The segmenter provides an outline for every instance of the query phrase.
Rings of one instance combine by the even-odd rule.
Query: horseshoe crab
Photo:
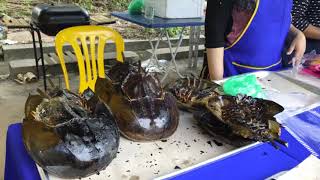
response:
[[[135,141],[152,141],[167,138],[175,132],[178,126],[179,114],[175,99],[172,94],[163,91],[158,78],[148,73],[139,64],[118,63],[112,67],[108,74],[106,79],[98,79],[95,88],[100,99],[110,107],[117,121],[121,134],[128,139]]]
[[[249,142],[248,140],[260,141],[264,142],[269,141],[276,147],[275,141],[286,146],[286,143],[279,138],[281,126],[276,120],[274,116],[284,110],[284,108],[278,104],[274,102],[266,100],[254,98],[245,95],[231,96],[225,95],[220,91],[221,87],[218,85],[204,80],[193,78],[178,79],[175,84],[167,85],[169,91],[173,93],[183,108],[188,108],[194,115],[195,119],[197,119],[201,126],[211,134],[227,137],[230,141],[237,139]]]
[[[44,169],[54,175],[63,178],[78,178],[85,177],[98,172],[107,167],[116,156],[119,145],[119,134],[117,126],[113,116],[106,106],[98,100],[95,94],[88,89],[81,97],[69,91],[56,88],[46,93],[38,90],[39,95],[29,95],[25,105],[25,118],[23,121],[23,141],[28,152],[35,162]]]
[[[204,79],[199,79],[192,77],[188,77],[186,78],[181,78],[172,82],[168,83],[165,87],[165,89],[172,93],[177,99],[177,103],[179,108],[187,111],[191,111],[193,109],[193,105],[192,105],[195,101],[205,97],[209,97],[218,95],[222,91],[219,89],[220,85]]]

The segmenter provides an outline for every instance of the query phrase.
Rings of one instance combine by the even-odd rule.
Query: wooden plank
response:
[[[30,25],[29,24],[28,22],[23,19],[17,19],[19,23],[19,25],[26,26]]]
[[[98,22],[101,22],[99,23],[106,21],[110,20],[109,19],[103,16],[99,15],[95,18],[97,18]]]
[[[97,24],[95,25],[100,24],[110,24],[115,23],[115,19],[106,17],[107,16],[99,15],[93,15],[89,18],[91,19],[91,24]]]
[[[68,58],[69,60],[68,59],[69,63],[73,63],[77,62],[76,56],[70,51],[66,51],[65,54]]]
[[[48,54],[44,54],[44,61],[50,66],[51,65],[55,65],[56,64],[51,58]]]
[[[59,58],[56,53],[49,53],[49,55],[51,58],[55,63],[56,64],[60,64],[60,62]]]
[[[99,20],[95,17],[90,17],[91,24],[97,23],[98,21]]]
[[[63,52],[64,56],[64,62],[67,64],[71,63],[75,63],[77,61],[74,59],[75,57],[72,52],[68,51],[67,52]],[[58,64],[60,64],[60,60],[57,54],[55,53],[50,53],[51,57],[53,57]],[[72,58],[71,56],[70,58],[71,55],[68,54],[72,54]]]

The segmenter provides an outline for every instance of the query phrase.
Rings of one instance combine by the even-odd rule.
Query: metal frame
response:
[[[44,90],[47,90],[46,75],[46,71],[44,61],[44,57],[42,41],[41,34],[41,30],[31,23],[29,26],[23,25],[16,25],[8,26],[8,29],[29,29],[30,32],[32,36],[33,46],[35,63],[36,65],[36,74],[38,79],[40,79],[39,64],[40,59],[42,64],[42,69],[44,86]],[[38,58],[38,54],[36,42],[36,34],[37,36],[39,45],[40,53],[39,51],[39,56]]]
[[[40,76],[39,67],[39,61],[41,61],[42,67],[42,72],[44,87],[45,92],[47,89],[46,75],[46,71],[44,61],[44,57],[42,41],[40,29],[31,24],[30,27],[30,32],[32,36],[33,43],[34,55],[36,65],[36,69],[38,80]],[[38,39],[39,47],[39,57],[38,54],[38,49],[36,43],[35,32],[36,34]]]
[[[160,32],[156,38],[149,37],[148,40],[150,44],[152,52],[152,54],[147,65],[145,67],[148,72],[154,72],[165,73],[163,78],[161,79],[162,83],[166,78],[168,75],[170,71],[172,71],[176,72],[179,77],[184,78],[184,77],[180,72],[177,65],[176,60],[176,56],[180,47],[181,47],[182,42],[183,38],[183,33],[185,32],[186,28],[187,27],[182,27],[182,29],[179,33],[179,37],[177,43],[173,44],[172,41],[169,36],[168,32],[168,28],[160,28]],[[196,73],[197,68],[198,54],[200,42],[200,34],[201,26],[191,26],[190,34],[189,47],[188,69],[192,71],[192,73]],[[171,56],[171,60],[169,63],[168,67],[165,67],[159,63],[159,60],[157,56],[157,52],[159,45],[161,41],[166,42],[168,45],[170,52]],[[156,39],[155,43],[154,44],[153,40]]]
[[[168,75],[170,71],[171,70],[175,71],[179,76],[179,77],[183,78],[184,76],[180,73],[175,60],[177,54],[182,42],[183,38],[183,32],[185,31],[185,27],[182,27],[182,31],[181,29],[179,36],[179,39],[176,46],[174,51],[173,52],[173,47],[167,29],[166,32],[166,37],[169,47],[171,55],[171,59],[170,64],[164,76],[161,81],[165,81],[164,80]],[[174,65],[174,68],[171,66]]]
[[[179,38],[177,43],[173,45],[172,41],[169,36],[168,29],[169,28],[160,28],[160,31],[156,41],[154,45],[153,40],[155,40],[151,37],[150,36],[148,40],[150,44],[152,50],[152,54],[149,60],[149,62],[147,66],[146,65],[146,70],[150,72],[150,71],[157,72],[164,72],[165,74],[161,81],[163,81],[168,75],[171,70],[174,71],[182,78],[184,77],[179,71],[178,67],[177,66],[176,59],[175,59],[182,42],[183,38],[183,34],[185,30],[185,27],[182,27],[182,29],[179,34]],[[159,45],[161,41],[165,42],[168,44],[171,56],[171,60],[169,65],[167,66],[169,67],[165,67],[159,64],[159,60],[157,56],[157,52]],[[164,41],[163,37],[164,38],[166,39]]]
[[[190,31],[189,48],[188,68],[192,71],[196,71],[197,69],[197,64],[199,52],[200,39],[201,31],[201,26],[192,26]]]
[[[41,31],[37,26],[32,23],[28,24],[30,25],[11,25],[7,26],[9,30],[10,29],[29,29],[30,32],[32,36],[33,46],[34,52],[34,56],[36,67],[36,74],[38,79],[40,79],[39,61],[41,61],[42,68],[42,72],[44,87],[45,92],[47,89],[47,85],[46,72],[44,56],[43,46],[42,42]],[[91,21],[90,24],[93,25],[106,25],[115,23],[117,21],[103,22],[93,23],[93,21]],[[36,35],[37,37],[37,38],[39,46],[39,52],[36,42]]]

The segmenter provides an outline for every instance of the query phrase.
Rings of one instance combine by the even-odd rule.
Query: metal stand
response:
[[[179,39],[176,46],[174,52],[173,49],[172,44],[168,34],[168,32],[166,29],[166,38],[169,45],[169,47],[172,59],[171,58],[170,64],[164,76],[161,81],[163,82],[166,78],[171,70],[175,71],[179,76],[179,77],[184,78],[179,71],[177,64],[175,60],[177,54],[182,42],[183,38],[183,32],[185,31],[185,27],[183,27],[180,33],[179,38]]]
[[[32,36],[33,43],[34,55],[36,66],[36,74],[38,79],[40,79],[39,65],[39,61],[41,60],[42,66],[42,70],[44,86],[44,90],[47,90],[46,75],[46,71],[44,61],[43,49],[41,36],[40,29],[35,26],[32,24],[27,25],[27,24],[25,25],[12,25],[8,26],[8,29],[29,29]],[[38,56],[35,34],[37,34],[38,41],[39,45],[40,52],[39,53],[40,55]]]
[[[151,46],[152,54],[147,65],[145,67],[148,72],[159,72],[157,73],[165,72],[165,68],[159,64],[159,61],[157,55],[157,50],[160,43],[161,40],[162,42],[162,39],[165,33],[165,30],[161,29],[160,28],[160,32],[157,38],[157,40],[155,44],[153,44],[153,38],[150,36],[148,39],[150,46]]]
[[[42,71],[44,87],[45,92],[47,90],[46,75],[46,71],[44,62],[44,58],[42,42],[41,36],[40,29],[36,27],[31,24],[31,28],[30,30],[32,37],[33,43],[34,55],[36,66],[37,76],[39,80],[40,78],[39,66],[39,62],[41,59],[42,67]],[[40,54],[38,57],[38,52],[36,43],[35,32],[37,35],[39,46],[40,51],[39,54]]]
[[[188,67],[191,71],[197,71],[198,51],[199,53],[200,37],[201,28],[200,26],[194,27],[196,26],[192,26],[190,32],[189,49]]]
[[[178,69],[177,64],[175,59],[182,42],[183,38],[183,32],[185,31],[185,27],[183,27],[179,35],[179,38],[177,43],[176,44],[172,44],[172,43],[169,36],[168,29],[166,28],[161,28],[160,31],[159,35],[155,44],[152,42],[153,38],[149,38],[149,42],[152,49],[152,54],[147,65],[145,67],[148,72],[154,72],[165,73],[164,76],[161,81],[165,81],[164,80],[168,75],[171,70],[175,72],[182,78],[184,77],[181,74]],[[160,41],[164,41],[168,44],[171,55],[171,59],[170,63],[168,67],[163,67],[165,66],[160,64],[157,56],[157,52]],[[163,40],[164,36],[167,39]]]
[[[40,30],[35,24],[20,20],[18,21],[14,19],[10,19],[5,22],[4,22],[8,28],[9,29],[29,29],[32,36],[33,43],[34,55],[36,66],[36,72],[38,79],[40,79],[39,62],[41,59],[42,67],[42,73],[43,77],[44,89],[47,90],[46,72],[44,56],[42,41],[41,36],[41,32]],[[91,16],[90,24],[93,25],[102,25],[113,24],[117,21],[113,20],[110,20],[104,16],[93,16],[92,18]],[[36,36],[37,36],[39,47],[39,52],[36,42]]]

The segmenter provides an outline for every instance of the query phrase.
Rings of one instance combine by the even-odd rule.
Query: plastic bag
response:
[[[131,14],[142,14],[142,11],[144,7],[144,0],[132,0],[128,7],[128,12]]]
[[[277,119],[290,133],[293,136],[315,156],[319,158],[320,156],[320,135],[319,137],[320,131],[320,103],[318,103],[311,106],[298,114],[291,117],[285,118],[281,118],[277,117]]]
[[[299,92],[279,92],[272,90],[265,89],[267,90],[263,90],[264,95],[265,95],[264,99],[265,99],[276,102],[277,103],[284,107],[286,111],[296,111],[300,109],[304,108],[312,104],[320,101],[320,96],[319,98],[314,96],[315,95],[309,95],[305,93]]]
[[[316,51],[313,51],[309,53],[304,55],[304,56],[302,59],[302,63],[296,67],[292,68],[294,69],[293,71],[295,76],[298,74],[296,73],[312,76],[318,78],[320,78],[320,54],[317,54]]]
[[[251,75],[244,75],[232,77],[226,81],[225,82],[223,85],[223,89],[225,94],[235,96],[239,94],[246,94],[246,95],[258,98],[262,98],[264,96],[262,92],[262,88],[260,84],[259,84],[255,75],[249,74]]]

